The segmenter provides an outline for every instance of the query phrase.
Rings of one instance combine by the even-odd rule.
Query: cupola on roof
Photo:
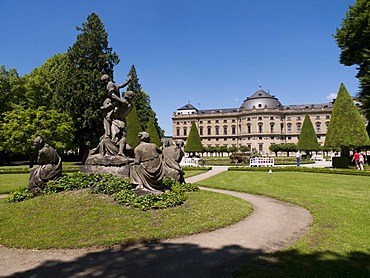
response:
[[[265,108],[273,109],[280,108],[283,106],[282,105],[276,97],[271,95],[260,88],[260,89],[253,94],[249,97],[246,98],[240,108],[243,110],[256,109],[267,109]]]

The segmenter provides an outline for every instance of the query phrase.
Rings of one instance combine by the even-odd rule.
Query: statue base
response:
[[[129,173],[130,167],[129,165],[115,166],[94,165],[80,165],[79,168],[80,172],[85,173],[94,173],[107,174],[111,174],[123,179],[129,178]]]

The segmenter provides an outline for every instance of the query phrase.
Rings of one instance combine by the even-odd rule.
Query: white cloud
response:
[[[327,99],[332,100],[337,98],[337,94],[336,93],[332,93],[328,95],[327,98]]]

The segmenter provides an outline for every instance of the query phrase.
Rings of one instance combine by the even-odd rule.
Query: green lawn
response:
[[[27,173],[21,173],[17,174],[0,174],[0,194],[3,194],[11,192],[21,188],[27,188],[28,184],[29,174]]]
[[[188,193],[188,198],[183,205],[168,209],[144,211],[137,209],[125,207],[114,202],[112,198],[106,195],[92,194],[87,190],[81,191],[72,191],[42,196],[18,203],[7,203],[5,199],[0,200],[0,245],[24,248],[74,248],[92,246],[108,246],[116,244],[124,244],[162,239],[213,230],[239,221],[251,213],[252,208],[247,202],[235,197],[204,191]]]
[[[369,264],[370,260],[370,177],[289,172],[275,172],[271,174],[264,172],[239,172],[229,171],[199,182],[199,185],[269,196],[299,205],[309,210],[314,218],[311,230],[307,235],[287,250],[263,257],[255,263],[244,267],[238,272],[239,277],[363,277],[370,274]]]

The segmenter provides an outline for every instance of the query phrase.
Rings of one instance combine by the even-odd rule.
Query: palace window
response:
[[[187,136],[187,129],[185,126],[183,129],[183,135],[186,136]]]
[[[211,135],[212,134],[211,131],[211,127],[207,127],[207,135]]]
[[[293,124],[289,123],[287,125],[287,133],[291,133],[292,131],[292,125]]]
[[[223,129],[223,134],[226,135],[227,135],[227,126],[224,126]]]
[[[215,129],[215,134],[218,135],[219,135],[219,126],[216,126]]]
[[[177,128],[176,131],[176,135],[179,136],[180,136],[180,128]]]
[[[236,133],[236,127],[234,126],[232,126],[232,134],[235,135]]]
[[[263,124],[261,123],[258,124],[258,129],[259,133],[263,133]]]
[[[270,132],[273,133],[274,133],[274,129],[275,123],[271,122],[273,123],[270,123]]]
[[[302,124],[301,123],[297,123],[297,132],[300,133],[301,131]]]
[[[316,132],[319,133],[321,132],[321,123],[320,122],[316,122]]]
[[[202,137],[203,133],[203,127],[200,127],[199,129],[199,133]]]
[[[247,133],[250,134],[251,132],[251,124],[248,124],[247,127]]]

